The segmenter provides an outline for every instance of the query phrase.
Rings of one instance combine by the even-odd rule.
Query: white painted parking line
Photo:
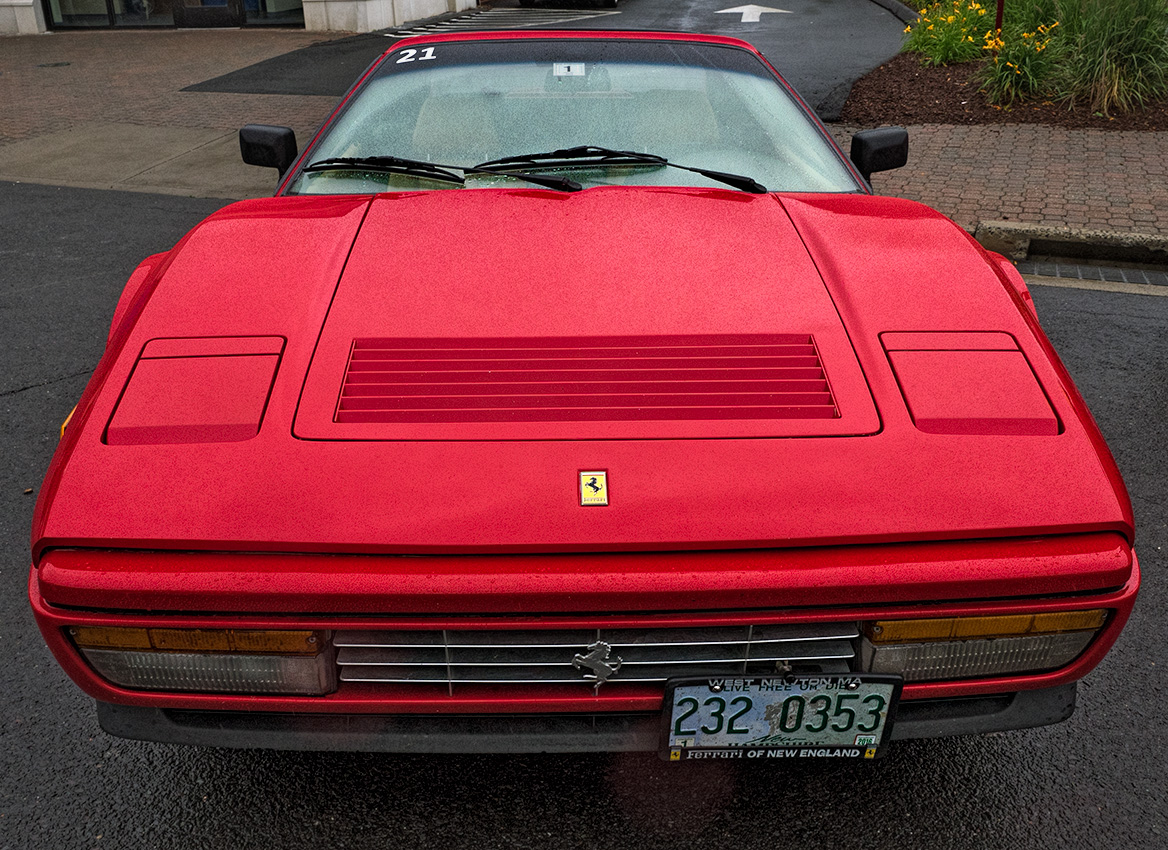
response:
[[[1168,297],[1168,287],[1161,285],[1085,280],[1066,278],[1044,277],[1032,275],[1022,275],[1028,286],[1045,286],[1098,291],[1159,297]]]
[[[535,9],[501,9],[477,11],[431,24],[384,33],[389,38],[397,38],[441,32],[491,30],[555,26],[566,23],[620,14],[620,11],[598,11]]]

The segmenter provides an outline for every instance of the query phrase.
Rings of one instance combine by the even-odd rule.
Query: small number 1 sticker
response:
[[[419,51],[414,49],[405,49],[395,64],[400,64],[409,62],[429,60],[435,58],[435,47],[428,47],[422,49],[419,56]]]

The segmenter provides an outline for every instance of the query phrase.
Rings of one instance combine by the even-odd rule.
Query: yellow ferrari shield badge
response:
[[[608,498],[607,475],[606,471],[581,471],[579,477],[580,505],[585,506],[605,506],[609,503]]]

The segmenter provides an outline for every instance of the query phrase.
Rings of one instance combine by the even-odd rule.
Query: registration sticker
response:
[[[700,758],[831,758],[872,759],[881,753],[888,739],[903,681],[899,677],[873,674],[807,675],[777,675],[773,677],[671,680],[666,688],[661,754],[671,762]]]
[[[579,62],[574,63],[553,63],[553,77],[581,77],[586,76],[585,63]]]

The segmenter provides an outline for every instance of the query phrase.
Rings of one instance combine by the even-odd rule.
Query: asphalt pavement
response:
[[[120,287],[140,257],[165,249],[223,201],[0,182],[0,330],[7,366],[0,378],[0,636],[0,748],[0,850],[97,848],[226,850],[324,848],[561,848],[647,850],[693,847],[988,848],[1161,850],[1168,832],[1163,754],[1168,751],[1168,729],[1162,722],[1168,635],[1160,626],[1166,599],[1164,484],[1168,477],[1168,298],[1035,286],[1039,314],[1109,440],[1133,496],[1144,579],[1141,597],[1118,645],[1081,686],[1076,714],[1060,726],[988,736],[900,743],[879,763],[667,764],[651,754],[439,757],[217,750],[136,742],[110,738],[97,727],[93,703],[71,683],[49,655],[34,624],[26,600],[29,518],[62,419],[75,402],[99,356]]]
[[[366,34],[314,44],[188,87],[184,91],[264,94],[343,95],[354,79],[398,37],[448,31],[522,28],[588,30],[629,29],[677,32],[714,32],[751,41],[826,121],[836,119],[854,81],[900,51],[904,22],[891,9],[903,10],[895,0],[785,0],[778,6],[736,6],[720,0],[627,0],[614,12],[589,8],[590,4],[543,4],[533,8],[521,8],[516,0],[498,0],[480,9],[383,33]]]

